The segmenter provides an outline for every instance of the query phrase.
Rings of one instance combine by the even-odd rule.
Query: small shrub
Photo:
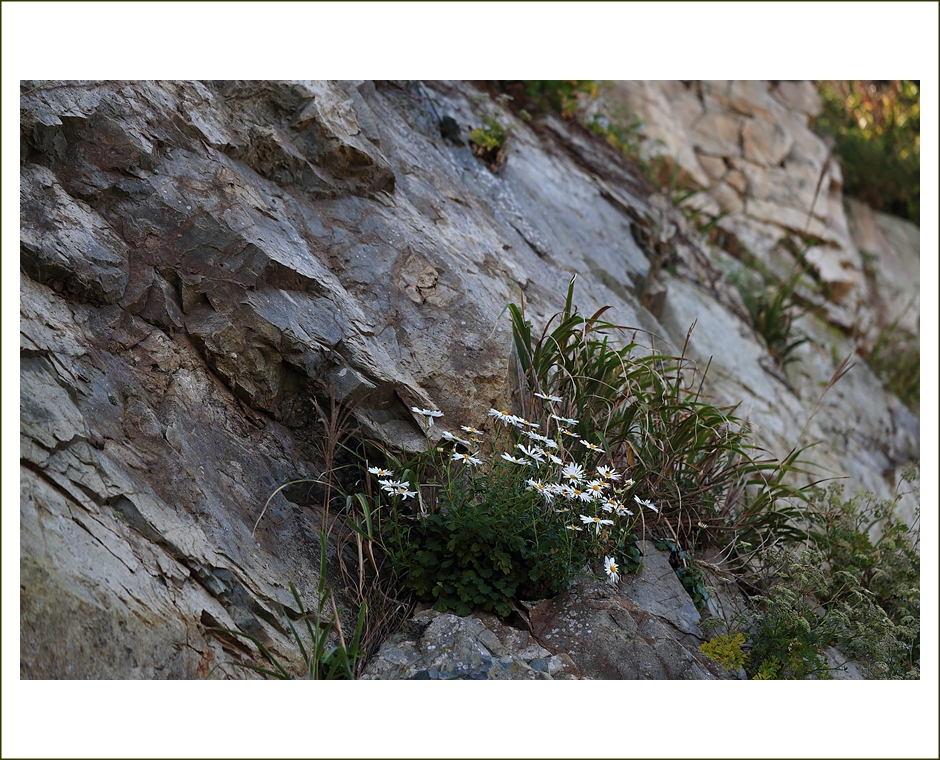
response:
[[[495,173],[499,173],[505,164],[506,160],[505,146],[512,127],[504,127],[496,117],[487,114],[483,114],[479,117],[484,125],[471,131],[470,136],[471,149],[474,155],[485,163]]]
[[[800,490],[783,484],[784,475],[798,470],[799,449],[782,462],[772,458],[758,459],[746,425],[733,414],[734,407],[715,407],[701,397],[704,375],[682,354],[678,357],[656,354],[632,341],[618,347],[612,343],[612,333],[630,331],[601,319],[606,307],[588,318],[578,314],[572,303],[574,279],[568,289],[564,310],[551,319],[537,339],[520,306],[509,305],[515,344],[526,387],[536,392],[553,394],[569,401],[558,413],[578,420],[577,435],[599,440],[613,467],[628,470],[639,491],[658,504],[655,520],[669,520],[674,537],[693,550],[697,541],[717,540],[718,536],[731,534],[759,542],[771,534],[778,540],[799,540],[805,536],[796,523],[799,513],[787,499],[806,499]]]
[[[920,101],[919,83],[907,80],[873,81],[821,81],[817,86],[823,100],[823,110],[816,122],[817,129],[834,140],[842,168],[845,194],[856,197],[878,210],[897,215],[919,224],[920,176],[920,133],[919,129]]]
[[[489,447],[493,452],[485,462],[477,453],[484,448],[483,432],[463,425],[466,438],[448,432],[444,437],[454,445],[451,450],[432,446],[405,464],[389,456],[390,469],[370,468],[381,489],[391,497],[383,519],[382,542],[402,585],[434,604],[435,609],[465,615],[477,608],[508,616],[512,597],[537,599],[563,592],[588,563],[611,559],[619,576],[640,566],[633,531],[634,513],[622,504],[632,489],[633,481],[619,482],[622,475],[602,465],[594,466],[582,449],[564,440],[570,422],[543,415],[544,426],[501,410],[490,410],[496,426]],[[431,420],[431,410],[413,410]]]
[[[741,647],[745,642],[745,637],[743,633],[732,634],[720,634],[699,646],[699,651],[717,662],[730,672],[736,672],[744,667],[746,656]]]
[[[832,646],[856,661],[870,678],[910,679],[919,677],[919,587],[920,565],[915,532],[895,516],[898,499],[882,500],[860,490],[846,500],[842,484],[831,484],[826,488],[808,488],[812,508],[807,511],[807,545],[799,552],[779,548],[763,555],[772,578],[765,592],[750,599],[756,608],[756,616],[739,615],[735,631],[747,635],[751,649],[745,668],[752,678],[828,678],[839,665],[824,654]],[[916,479],[916,468],[910,468],[903,473],[905,483]],[[883,534],[876,540],[871,539],[871,529],[878,524]]]
[[[810,534],[819,554],[819,561],[827,570],[827,582],[818,591],[822,602],[837,613],[841,621],[840,646],[846,653],[855,656],[875,677],[904,678],[919,672],[920,564],[917,532],[896,517],[897,499],[883,500],[868,492],[857,491],[846,500],[842,484],[832,484],[826,489],[814,489],[811,494],[816,508],[809,514],[813,527]],[[910,467],[902,474],[903,482],[912,483],[917,477],[917,467]],[[877,525],[882,535],[873,542],[870,531]]]
[[[511,96],[518,105],[529,112],[538,113],[554,112],[565,118],[575,117],[585,100],[596,98],[600,87],[596,82],[589,80],[500,80],[489,83],[494,87]]]
[[[779,573],[776,581],[766,595],[758,595],[751,600],[761,608],[761,613],[756,620],[747,624],[751,648],[746,667],[749,676],[753,677],[800,680],[812,677],[819,679],[831,679],[832,666],[824,651],[837,643],[837,620],[820,606],[813,593],[819,582],[819,570],[809,555],[803,555],[798,561],[789,562]]]

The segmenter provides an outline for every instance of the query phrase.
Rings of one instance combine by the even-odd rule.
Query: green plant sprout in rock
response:
[[[654,538],[654,545],[661,550],[670,552],[670,563],[680,581],[698,609],[703,609],[710,596],[707,588],[705,576],[700,569],[696,567],[692,556],[673,541],[669,539]]]
[[[346,643],[332,591],[326,588],[326,533],[320,533],[321,552],[316,613],[308,613],[294,584],[290,583],[290,589],[300,611],[300,619],[305,625],[309,637],[307,647],[285,610],[284,615],[300,655],[305,664],[305,675],[311,680],[355,680],[364,654],[361,645],[361,641],[366,615],[366,602],[362,602],[353,639]],[[292,674],[257,637],[237,630],[218,628],[215,630],[246,639],[256,646],[270,667],[265,667],[247,663],[233,662],[229,663],[279,680],[292,680]],[[339,642],[330,648],[329,640],[334,632]],[[328,601],[332,606],[332,613],[325,614]]]
[[[482,123],[481,127],[472,130],[469,137],[473,154],[484,162],[494,174],[499,174],[505,165],[507,158],[505,146],[514,125],[504,126],[497,117],[486,113],[481,113],[479,117]],[[511,97],[503,94],[497,97],[497,101],[502,105]]]

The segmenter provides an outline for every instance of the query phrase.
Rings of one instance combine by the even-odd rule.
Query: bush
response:
[[[919,225],[920,175],[920,144],[919,121],[920,111],[919,82],[904,80],[878,81],[820,81],[817,86],[823,99],[823,110],[816,122],[817,130],[834,139],[842,168],[845,194],[859,198],[875,209],[903,217]]]
[[[728,535],[803,538],[781,497],[800,494],[779,482],[794,467],[795,454],[784,462],[752,459],[746,428],[726,410],[704,402],[694,367],[686,359],[644,353],[635,342],[616,348],[607,333],[619,328],[600,320],[603,310],[586,319],[572,306],[574,283],[572,278],[563,311],[554,316],[537,340],[521,306],[509,305],[516,354],[523,372],[520,393],[527,417],[492,409],[490,433],[462,425],[463,436],[445,431],[446,448],[433,446],[430,434],[440,411],[412,409],[425,422],[429,447],[407,462],[386,451],[385,467],[370,467],[369,491],[356,497],[365,517],[355,525],[363,537],[381,542],[402,584],[441,610],[467,614],[475,607],[508,615],[513,597],[543,598],[565,590],[587,564],[602,562],[609,579],[639,568],[640,556],[635,544],[637,524],[651,524],[691,549],[710,534],[718,541]],[[687,565],[679,568],[684,585],[701,603],[707,596],[702,577]]]
[[[754,613],[740,615],[733,626],[736,634],[746,635],[748,651],[744,666],[751,679],[831,678],[831,672],[839,667],[826,653],[832,646],[857,662],[869,678],[919,679],[919,586],[920,566],[916,532],[896,518],[897,499],[881,500],[861,490],[845,500],[842,484],[831,484],[826,488],[808,488],[811,506],[807,513],[807,545],[799,550],[778,547],[762,555],[770,579],[765,591],[750,598]],[[916,466],[903,472],[904,482],[916,480]],[[882,536],[873,541],[870,530],[878,524]],[[720,652],[730,644],[721,642]]]

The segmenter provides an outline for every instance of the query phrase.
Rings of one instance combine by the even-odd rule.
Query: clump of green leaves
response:
[[[786,554],[785,566],[777,572],[777,580],[766,594],[753,597],[751,601],[759,606],[760,614],[747,624],[751,648],[746,665],[747,672],[752,677],[800,680],[808,678],[831,679],[832,664],[826,656],[826,649],[837,642],[838,620],[820,606],[813,592],[823,580],[813,555],[803,554],[794,560]]]
[[[499,80],[488,83],[493,87],[511,96],[518,105],[532,113],[541,113],[554,112],[566,119],[574,117],[585,100],[596,98],[599,90],[599,84],[592,80]]]
[[[810,337],[800,334],[794,327],[794,322],[808,310],[796,300],[795,292],[803,273],[801,257],[787,281],[781,281],[765,269],[742,269],[730,277],[733,284],[737,287],[755,330],[763,338],[769,353],[782,368],[798,359],[793,352],[801,345],[810,341]]]
[[[480,118],[482,126],[471,131],[470,138],[471,149],[474,155],[485,163],[494,174],[499,174],[507,161],[506,144],[513,125],[505,126],[495,116],[485,113],[481,113]],[[498,100],[505,103],[507,96],[500,96]]]
[[[795,451],[782,462],[772,458],[757,458],[758,447],[750,441],[748,427],[733,414],[734,408],[711,405],[700,393],[705,376],[685,356],[685,346],[679,357],[656,353],[631,340],[620,346],[613,342],[614,335],[631,332],[601,319],[607,307],[586,318],[578,314],[572,303],[574,279],[569,286],[564,309],[547,323],[540,336],[535,336],[521,306],[509,305],[516,351],[527,387],[536,392],[555,394],[569,400],[561,415],[578,419],[578,435],[598,437],[613,465],[628,471],[640,490],[659,505],[656,520],[668,520],[674,530],[667,532],[687,546],[733,533],[760,541],[771,532],[777,539],[799,540],[805,535],[795,522],[800,512],[788,505],[788,498],[805,499],[801,491],[783,484],[785,474],[796,471],[800,451]]]
[[[799,551],[781,548],[763,554],[772,579],[764,592],[751,598],[756,614],[739,616],[736,633],[745,633],[751,650],[744,667],[752,678],[829,678],[838,665],[825,652],[833,646],[859,664],[870,678],[910,679],[919,677],[919,586],[920,566],[916,532],[896,517],[897,499],[883,500],[861,490],[846,500],[842,484],[831,484],[826,488],[808,488],[812,507],[805,513],[808,526],[806,546]],[[906,483],[916,479],[916,468],[910,468],[902,475]],[[873,540],[871,532],[877,525],[882,537]]]
[[[877,677],[900,678],[919,671],[920,563],[917,531],[896,516],[898,499],[882,500],[867,492],[857,491],[846,500],[842,484],[830,484],[828,488],[813,490],[815,508],[811,514],[813,528],[810,533],[824,567],[828,568],[827,582],[819,591],[819,597],[828,607],[839,610],[843,621],[840,643],[844,651],[856,657]],[[902,474],[903,482],[912,483],[917,477],[916,467],[910,467]],[[875,540],[870,536],[876,525],[882,534]]]
[[[505,144],[510,130],[512,129],[504,127],[495,117],[485,114],[480,117],[484,126],[472,130],[470,134],[470,139],[473,144],[480,147],[483,151],[490,152],[494,152],[500,150]]]
[[[710,597],[705,576],[701,570],[695,566],[692,556],[675,542],[669,539],[657,539],[653,543],[659,549],[670,552],[670,562],[677,576],[697,608],[702,609]]]
[[[539,407],[539,424],[499,410],[490,410],[496,426],[487,462],[477,456],[484,447],[483,431],[464,425],[467,439],[448,432],[443,436],[454,448],[435,447],[429,439],[428,449],[404,463],[387,453],[389,468],[368,468],[392,503],[383,510],[367,510],[381,515],[377,533],[401,583],[438,609],[466,615],[476,608],[508,616],[515,598],[538,599],[560,593],[590,562],[614,560],[618,575],[637,569],[640,562],[630,511],[620,503],[633,484],[618,485],[620,474],[594,467],[598,456],[564,440],[565,423],[551,422],[548,410]],[[441,413],[415,409],[415,413],[428,415],[428,422]]]
[[[745,637],[743,633],[733,634],[720,634],[699,646],[699,651],[719,663],[728,671],[735,672],[744,667],[746,656],[741,647],[745,642]]]
[[[842,168],[845,193],[858,198],[878,210],[897,215],[919,224],[920,176],[919,148],[920,82],[906,80],[872,81],[820,81],[817,85],[823,100],[823,109],[816,121],[817,130],[834,139]]]

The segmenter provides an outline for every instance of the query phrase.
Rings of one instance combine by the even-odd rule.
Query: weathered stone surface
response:
[[[83,202],[72,199],[57,182],[54,174],[44,167],[28,163],[21,173],[21,194],[20,201],[24,222],[21,226],[21,265],[31,277],[71,297],[100,304],[114,303],[122,296],[127,282],[128,256],[126,243],[110,229],[108,224]]]
[[[787,129],[777,123],[756,119],[751,119],[746,122],[741,130],[744,158],[750,161],[767,166],[777,166],[788,154],[793,144],[793,137]]]
[[[817,246],[812,246],[805,251],[806,260],[814,269],[819,279],[828,289],[827,293],[831,299],[837,303],[843,301],[850,292],[860,285],[861,277],[851,261],[846,261],[845,256],[840,256],[841,249],[825,248]]]
[[[311,512],[277,496],[269,508],[269,520],[253,540],[249,534],[265,498],[306,464],[283,427],[248,416],[187,345],[113,306],[99,313],[90,306],[68,306],[48,288],[24,279],[21,288],[21,589],[21,676],[43,678],[205,678],[216,664],[215,675],[245,675],[225,662],[243,659],[249,649],[209,631],[213,627],[239,628],[264,640],[288,665],[298,665],[280,607],[296,610],[286,584],[297,581],[308,605],[317,541],[309,526]]]
[[[801,112],[813,117],[817,116],[822,110],[822,99],[811,82],[805,80],[797,81],[784,80],[777,83],[776,87],[771,92],[791,111]]]
[[[642,540],[637,543],[643,558],[643,566],[642,573],[635,575],[631,574],[624,577],[618,587],[618,591],[628,597],[645,610],[669,623],[679,632],[692,635],[701,639],[703,635],[699,626],[701,616],[679,580],[669,561],[669,553],[656,548],[651,541]]]
[[[913,223],[873,211],[865,205],[851,199],[846,199],[846,214],[852,237],[857,249],[870,259],[870,265],[873,275],[871,283],[872,301],[881,328],[886,328],[898,318],[898,327],[914,335],[920,335],[920,231]]]
[[[391,635],[363,673],[363,679],[456,680],[547,680],[579,678],[580,674],[569,657],[554,655],[535,641],[527,632],[504,625],[495,616],[482,613],[467,617],[425,610],[414,615],[401,632]]]
[[[681,644],[673,627],[606,583],[586,580],[574,584],[570,590],[554,598],[541,602],[530,610],[533,633],[542,644],[556,654],[568,653],[584,677],[599,679],[726,679],[732,677],[722,668],[697,651],[697,646]]]
[[[785,168],[761,166],[750,161],[737,161],[736,166],[743,174],[747,182],[747,193],[750,199],[765,201],[790,209],[794,209],[802,213],[804,228],[811,209],[814,217],[825,220],[829,210],[827,200],[829,195],[828,174],[824,174],[820,184],[820,173],[805,165],[799,164]],[[817,196],[817,184],[820,189]]]
[[[698,120],[690,135],[695,147],[702,153],[720,156],[740,156],[742,152],[741,143],[741,132],[745,121],[740,117],[720,112],[707,112]]]

